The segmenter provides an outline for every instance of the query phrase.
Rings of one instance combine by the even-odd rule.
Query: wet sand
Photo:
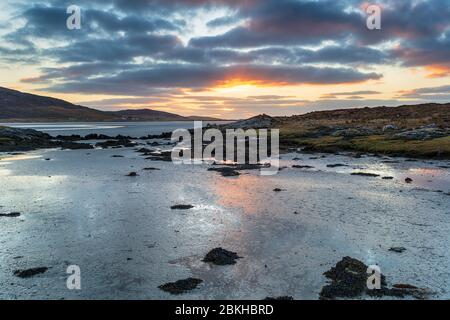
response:
[[[382,159],[374,157],[353,158],[345,156],[301,154],[284,154],[280,165],[288,167],[274,176],[260,176],[257,171],[243,171],[239,177],[222,177],[219,173],[207,171],[208,165],[178,166],[168,162],[146,160],[131,148],[102,150],[43,150],[16,156],[0,156],[0,212],[22,212],[19,218],[0,218],[0,275],[0,299],[261,299],[267,296],[292,296],[296,299],[317,299],[326,279],[322,274],[343,257],[350,256],[369,264],[378,264],[390,283],[407,283],[434,290],[433,299],[450,299],[449,247],[450,243],[450,195],[450,169],[440,167],[449,165],[449,161],[405,161],[401,158],[399,163],[381,163]],[[207,252],[216,247],[223,247],[244,257],[231,266],[213,266],[201,261]],[[159,285],[190,277],[205,280],[197,289],[179,296],[171,295],[158,289]],[[82,290],[67,290],[66,285],[66,267],[73,264],[80,265]],[[14,270],[46,266],[49,271],[31,278],[23,279],[13,276]],[[356,170],[395,177],[391,180],[349,175]],[[175,204],[192,204],[195,208],[188,210],[170,210]],[[293,164],[312,165],[314,169],[293,169]],[[389,247],[406,247],[406,252],[397,253],[389,251]],[[346,163],[349,167],[328,168],[327,164]],[[157,167],[159,171],[142,171],[146,167]],[[406,177],[414,178],[410,185],[403,182]],[[138,177],[125,176],[132,171],[138,172]],[[283,192],[274,192],[274,188],[282,188]]]

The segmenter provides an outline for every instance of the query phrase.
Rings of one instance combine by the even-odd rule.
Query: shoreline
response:
[[[0,197],[3,212],[21,212],[20,217],[2,217],[4,231],[0,238],[5,244],[5,253],[0,259],[5,267],[0,276],[0,283],[4,286],[3,297],[29,297],[29,286],[43,286],[38,298],[90,299],[94,297],[132,299],[262,299],[266,297],[291,297],[295,299],[319,299],[323,288],[330,284],[322,273],[327,272],[332,275],[332,268],[344,257],[353,257],[365,265],[379,263],[388,282],[384,292],[398,294],[408,293],[402,284],[433,290],[432,298],[443,299],[448,297],[447,277],[442,276],[448,255],[445,244],[448,221],[445,217],[448,195],[432,191],[443,188],[427,182],[441,161],[384,163],[373,157],[354,158],[343,155],[315,155],[304,153],[282,154],[281,173],[272,177],[261,177],[255,170],[243,170],[239,176],[225,177],[214,171],[208,171],[209,166],[175,166],[170,162],[146,159],[139,147],[68,151],[52,150],[34,151],[41,157],[17,161],[7,161],[0,173],[4,182],[4,192]],[[214,247],[223,247],[243,257],[231,266],[213,266],[201,260]],[[83,290],[79,293],[65,290],[61,284],[67,264],[80,264],[83,277]],[[179,295],[162,291],[159,286],[189,277],[204,280],[197,288]],[[14,275],[15,271],[25,272],[36,267],[49,268],[44,273],[23,279]],[[350,175],[355,170],[395,176],[394,180]],[[351,287],[351,291],[333,288],[333,294],[352,294],[354,299],[380,299],[363,295]],[[298,163],[315,166],[311,169],[297,169],[292,166]],[[405,174],[414,179],[412,185],[404,182]],[[137,172],[136,176],[126,175],[131,170]],[[392,251],[403,246],[404,252]],[[425,168],[417,172],[408,168]],[[348,165],[340,167],[333,165],[338,163]],[[385,295],[384,299],[399,299]],[[332,297],[325,291],[324,298]],[[32,192],[32,201],[26,196]],[[204,184],[197,183],[200,176]],[[352,265],[360,263],[351,259]],[[184,210],[172,210],[182,206]]]

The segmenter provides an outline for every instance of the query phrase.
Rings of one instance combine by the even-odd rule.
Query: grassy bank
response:
[[[425,158],[439,158],[450,159],[450,136],[427,140],[413,140],[393,139],[387,135],[374,135],[357,137],[351,138],[328,136],[313,138],[295,137],[291,134],[285,134],[281,133],[280,140],[281,144],[287,146],[302,146],[311,151],[324,152],[329,152],[350,151],[367,153],[384,154],[394,156],[399,156]]]

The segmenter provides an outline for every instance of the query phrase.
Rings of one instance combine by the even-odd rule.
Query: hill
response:
[[[0,87],[0,122],[48,122],[71,121],[84,121],[88,122],[111,121],[167,121],[220,120],[209,117],[186,117],[176,114],[148,109],[132,110],[124,110],[113,112],[108,112],[73,104],[64,100],[21,92],[16,90]]]

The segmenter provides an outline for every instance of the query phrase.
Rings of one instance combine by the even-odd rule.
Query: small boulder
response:
[[[197,286],[203,282],[203,280],[195,278],[186,278],[188,279],[179,280],[175,282],[169,283],[163,284],[165,285],[160,285],[158,288],[166,292],[168,292],[175,295],[180,294],[182,294],[186,292],[194,289],[198,287]]]
[[[10,213],[0,213],[0,217],[18,217],[22,214],[18,212],[12,212]]]
[[[358,176],[375,177],[379,177],[381,175],[377,174],[364,172],[352,172],[354,173],[351,173],[351,175]]]
[[[391,247],[389,250],[389,251],[398,253],[402,253],[402,252],[406,251],[406,248],[402,247]]]
[[[180,205],[175,205],[171,206],[171,209],[174,210],[188,210],[193,208],[195,207],[191,205],[179,204]]]
[[[236,260],[242,258],[237,255],[237,253],[226,250],[220,247],[212,250],[207,254],[203,260],[205,262],[209,262],[218,265],[232,265],[236,264]]]
[[[18,270],[14,271],[14,275],[21,278],[28,278],[36,275],[39,274],[45,273],[48,269],[47,267],[38,267],[36,268],[25,269],[23,270]]]

